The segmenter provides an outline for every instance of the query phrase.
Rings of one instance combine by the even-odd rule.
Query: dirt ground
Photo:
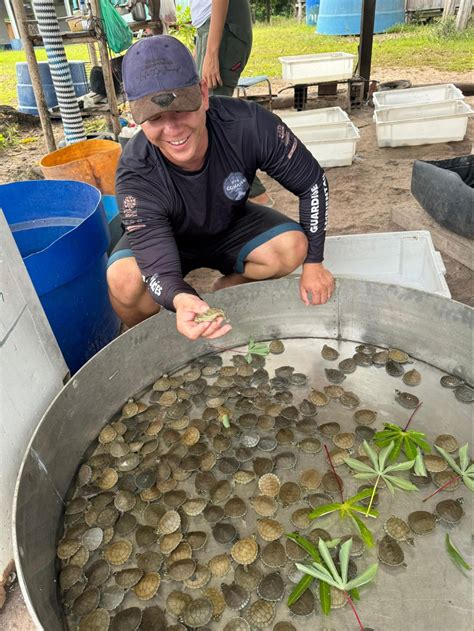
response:
[[[328,231],[329,235],[355,233],[396,231],[401,229],[391,221],[391,210],[398,205],[408,209],[416,209],[417,203],[410,192],[413,159],[439,159],[471,154],[474,122],[470,122],[468,136],[461,142],[411,147],[378,149],[376,142],[375,126],[372,120],[373,110],[369,105],[351,112],[350,117],[360,131],[361,136],[354,162],[350,167],[326,169],[330,187],[330,210]],[[21,127],[20,134],[21,138],[37,136],[39,142],[20,144],[0,153],[1,162],[0,183],[38,178],[38,162],[45,153],[40,127]],[[399,79],[410,79],[413,85],[449,82],[471,82],[473,77],[468,73],[455,75],[430,69],[414,70],[391,68],[375,69],[372,75],[379,81]],[[449,257],[448,253],[442,252],[443,259],[447,269],[446,279],[454,299],[474,306],[473,278],[470,270]],[[34,627],[24,605],[17,585],[0,614],[0,627],[13,630],[31,631]],[[275,203],[275,207],[297,219],[298,209],[297,199],[263,173],[262,179]],[[206,270],[195,270],[188,279],[201,291],[209,290],[216,273]],[[311,88],[309,107],[345,106],[347,101],[343,91],[334,99],[315,99],[316,88]],[[284,91],[274,103],[278,113],[281,108],[292,108],[292,91]],[[287,85],[281,81],[271,81],[274,94]],[[61,127],[56,123],[55,132],[57,138],[61,138]],[[474,107],[474,97],[468,97],[467,101]]]

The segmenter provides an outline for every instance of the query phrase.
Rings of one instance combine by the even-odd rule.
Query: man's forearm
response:
[[[210,24],[206,50],[206,53],[213,54],[217,54],[219,50],[222,39],[224,27],[228,9],[229,0],[212,0]]]

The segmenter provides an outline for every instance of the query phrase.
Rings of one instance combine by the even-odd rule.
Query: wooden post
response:
[[[89,54],[92,66],[96,66],[98,65],[98,61],[96,48],[94,43],[90,42],[86,45],[88,46]]]
[[[446,21],[451,15],[454,15],[455,11],[456,4],[456,0],[444,0],[444,5],[443,10],[442,21]]]
[[[106,94],[111,116],[112,130],[115,135],[118,136],[121,130],[120,121],[120,114],[118,108],[117,100],[113,80],[113,76],[106,43],[101,40],[98,41],[99,52],[104,79]],[[92,16],[94,16],[101,20],[101,14],[98,0],[90,0]]]
[[[34,94],[46,145],[48,152],[56,151],[56,145],[46,102],[41,82],[38,64],[36,58],[32,41],[28,33],[26,22],[26,15],[23,3],[23,0],[11,0],[13,7],[25,53]]]
[[[472,10],[473,2],[472,0],[461,0],[457,16],[456,23],[456,30],[460,31],[466,28],[471,15]]]

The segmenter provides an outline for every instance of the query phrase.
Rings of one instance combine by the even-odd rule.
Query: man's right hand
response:
[[[192,340],[196,340],[200,337],[205,337],[209,339],[216,339],[228,333],[232,328],[230,324],[224,324],[224,319],[220,317],[211,322],[195,323],[194,319],[196,315],[203,313],[209,309],[209,305],[198,297],[192,294],[180,293],[175,296],[173,300],[173,305],[176,311],[177,329],[179,333]]]

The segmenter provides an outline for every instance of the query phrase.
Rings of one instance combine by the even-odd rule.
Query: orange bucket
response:
[[[122,148],[119,143],[110,140],[98,139],[92,139],[72,144],[48,154],[41,159],[40,164],[44,177],[50,180],[72,180],[84,182],[95,186],[105,195],[115,195],[115,175]]]

